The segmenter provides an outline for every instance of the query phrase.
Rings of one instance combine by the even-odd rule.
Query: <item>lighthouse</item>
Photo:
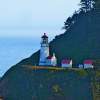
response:
[[[46,65],[46,61],[48,56],[49,56],[49,46],[48,37],[45,32],[44,34],[41,38],[41,43],[40,54],[40,58],[39,65],[42,66],[42,65]]]

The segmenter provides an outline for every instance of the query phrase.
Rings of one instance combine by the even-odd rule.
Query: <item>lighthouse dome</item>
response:
[[[45,32],[43,36],[41,37],[43,38],[48,38],[48,37]]]

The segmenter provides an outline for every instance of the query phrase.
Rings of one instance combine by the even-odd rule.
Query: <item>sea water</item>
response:
[[[39,49],[40,45],[39,46],[40,41],[39,39],[33,38],[14,38],[16,37],[12,38],[14,37],[10,38],[6,37],[7,38],[0,38],[0,76],[4,75],[4,74],[9,68],[17,63],[22,60],[30,56]]]

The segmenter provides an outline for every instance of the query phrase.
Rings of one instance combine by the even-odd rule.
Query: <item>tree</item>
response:
[[[91,11],[93,10],[91,9],[99,9],[100,7],[100,0],[81,0],[80,2],[81,8],[77,11],[74,12],[72,16],[67,18],[67,19],[64,23],[64,27],[62,28],[66,30],[66,31],[71,28],[71,26],[75,24],[81,16],[86,14],[86,12]],[[90,21],[90,16],[89,19]],[[88,14],[89,14],[89,13],[88,12]],[[88,19],[87,18],[87,20],[88,20]]]
[[[64,22],[64,29],[68,30],[71,26],[72,24],[72,18],[71,17],[67,17],[69,18],[65,21],[67,22]]]
[[[94,0],[81,0],[80,2],[81,8],[80,9],[86,12],[91,10],[92,9],[94,4]]]
[[[64,22],[64,26],[63,29],[67,30],[73,25],[76,23],[78,19],[80,14],[85,13],[82,11],[75,11],[72,16],[67,18],[68,19]]]

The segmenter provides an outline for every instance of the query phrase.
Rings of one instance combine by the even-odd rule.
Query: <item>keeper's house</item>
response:
[[[72,68],[72,60],[65,59],[64,60],[63,59],[61,63],[62,67],[63,68]]]
[[[93,61],[91,60],[85,60],[84,63],[84,69],[90,68],[94,68],[93,63]]]

